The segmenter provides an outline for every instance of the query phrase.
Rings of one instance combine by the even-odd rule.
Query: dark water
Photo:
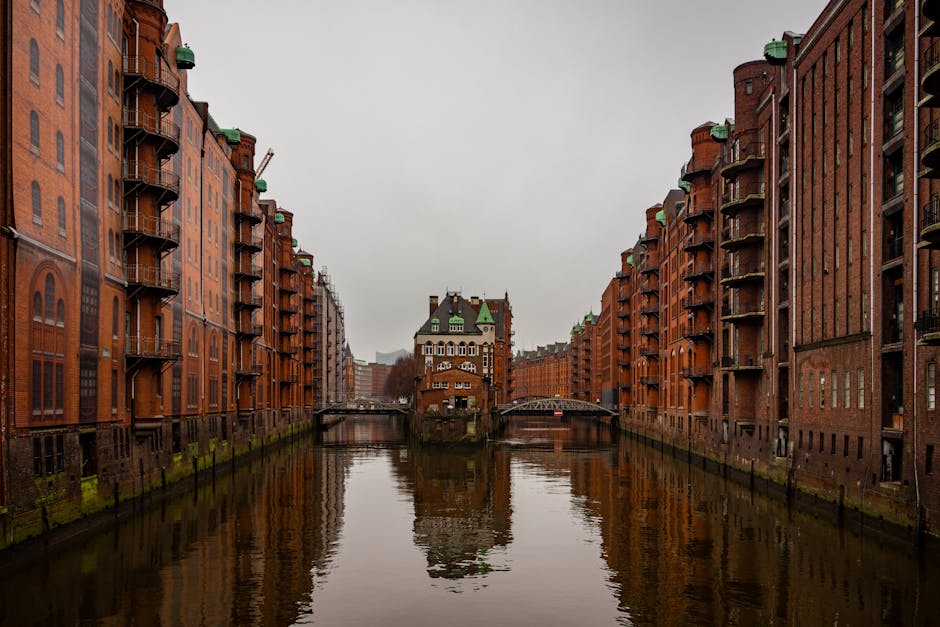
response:
[[[467,625],[742,624],[844,625],[929,624],[940,621],[940,580],[936,555],[917,556],[799,513],[633,441],[617,438],[589,422],[574,420],[564,425],[532,418],[513,425],[501,441],[476,451],[409,449],[398,421],[387,417],[351,418],[324,435],[322,444],[304,439],[190,494],[123,521],[114,528],[27,566],[5,567],[0,574],[0,623],[7,625]]]

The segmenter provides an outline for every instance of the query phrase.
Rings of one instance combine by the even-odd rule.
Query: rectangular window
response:
[[[931,475],[933,468],[934,445],[929,444],[926,446],[925,463],[925,473]]]
[[[832,397],[832,401],[831,405],[833,409],[838,407],[838,380],[836,371],[832,371],[831,374]]]
[[[863,455],[864,445],[864,439],[862,436],[858,436],[857,441],[857,459],[862,459]]]
[[[801,449],[803,448],[803,431],[799,429],[798,436],[798,448]]]
[[[843,455],[844,457],[848,457],[849,453],[849,436],[844,434],[843,439]]]
[[[814,432],[810,431],[808,433],[808,448],[810,451],[813,449],[814,443]]]
[[[33,437],[33,451],[34,473],[35,477],[41,477],[43,473],[42,441],[40,437]]]
[[[851,408],[851,392],[850,377],[850,373],[847,369],[844,373],[843,382],[844,388],[843,392],[844,396],[844,405],[846,409]]]
[[[45,436],[43,440],[45,464],[45,475],[51,475],[55,473],[55,459],[52,436]]]
[[[824,409],[825,405],[825,374],[820,372],[819,379],[819,407]]]
[[[116,413],[118,404],[118,378],[117,371],[112,371],[111,382],[111,407],[112,413]]]
[[[810,408],[815,407],[814,378],[810,372],[808,379],[808,407]]]
[[[927,410],[936,410],[936,362],[929,362],[927,365],[926,388],[927,392]]]
[[[860,410],[865,408],[865,380],[864,369],[859,368],[857,372],[857,379],[858,383],[857,392],[857,406]]]
[[[819,447],[818,449],[820,453],[823,453],[825,448],[824,444],[825,444],[824,432],[820,432],[819,435]]]

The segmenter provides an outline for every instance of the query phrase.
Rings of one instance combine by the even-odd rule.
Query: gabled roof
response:
[[[451,292],[444,298],[422,326],[418,329],[417,334],[430,334],[434,333],[445,334],[449,333],[447,328],[441,328],[437,331],[432,331],[432,323],[438,323],[442,320],[450,320],[460,319],[464,324],[463,334],[482,335],[482,331],[474,324],[467,321],[477,320],[477,313],[469,302],[458,294]]]

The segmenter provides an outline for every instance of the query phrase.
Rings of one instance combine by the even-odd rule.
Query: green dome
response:
[[[687,181],[679,179],[678,183],[678,187],[682,190],[687,193],[691,193],[691,184]]]
[[[299,263],[305,266],[310,267],[311,265],[311,260],[308,258],[299,258]]]
[[[665,226],[666,220],[665,212],[664,209],[660,209],[662,210],[658,211],[655,217],[656,221]]]
[[[298,241],[296,238],[292,238],[291,243],[292,248],[297,248],[298,246]]]
[[[277,211],[274,218],[274,222],[275,224],[279,224],[284,223],[285,219],[284,215],[282,213],[278,212]]]
[[[178,69],[185,69],[187,70],[195,68],[195,53],[187,46],[179,46],[176,50],[176,61]]]
[[[431,323],[434,324],[439,324],[440,322],[439,318],[435,317],[434,316],[431,320]]]
[[[785,63],[787,56],[787,42],[783,40],[773,40],[764,45],[764,57],[767,62],[774,65],[779,65]]]
[[[710,133],[711,137],[716,141],[723,142],[727,140],[729,132],[729,127],[723,124],[712,126]]]
[[[254,181],[255,189],[259,192],[267,192],[268,188],[267,184],[265,180],[260,178]]]
[[[635,266],[634,256],[632,254],[630,255],[629,255],[627,259],[627,263],[632,266]]]

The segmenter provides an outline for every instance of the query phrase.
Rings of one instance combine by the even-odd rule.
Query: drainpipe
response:
[[[912,271],[913,293],[911,306],[913,322],[912,328],[913,344],[913,364],[912,414],[913,446],[912,461],[914,477],[916,504],[916,514],[915,530],[920,533],[920,513],[921,505],[919,479],[917,460],[918,435],[917,430],[918,394],[918,343],[916,339],[916,328],[918,320],[918,289],[919,259],[917,241],[917,236],[919,220],[919,181],[915,181],[913,187],[913,232],[915,236],[911,238],[911,248],[913,255]],[[914,136],[913,141],[915,161],[919,153],[919,109],[917,105],[917,98],[916,93],[913,99]],[[920,2],[914,2],[914,32],[918,34],[920,26]],[[914,77],[919,76],[919,70],[920,52],[919,45],[914,45]]]
[[[875,449],[875,409],[874,405],[875,357],[874,334],[873,330],[874,320],[874,263],[873,258],[875,249],[874,234],[874,220],[875,216],[874,201],[874,176],[869,176],[869,203],[869,297],[867,317],[869,322],[872,341],[870,343],[870,358],[872,401],[869,411],[870,435],[871,445],[866,476],[863,481],[863,486],[870,472]],[[869,70],[870,102],[869,128],[862,131],[867,132],[874,128],[875,97],[874,80],[876,63],[871,63]],[[870,48],[873,56],[875,51],[874,2],[869,7]],[[874,173],[875,157],[874,144],[869,133],[869,162],[869,173]],[[880,451],[882,445],[879,437],[877,450]]]

